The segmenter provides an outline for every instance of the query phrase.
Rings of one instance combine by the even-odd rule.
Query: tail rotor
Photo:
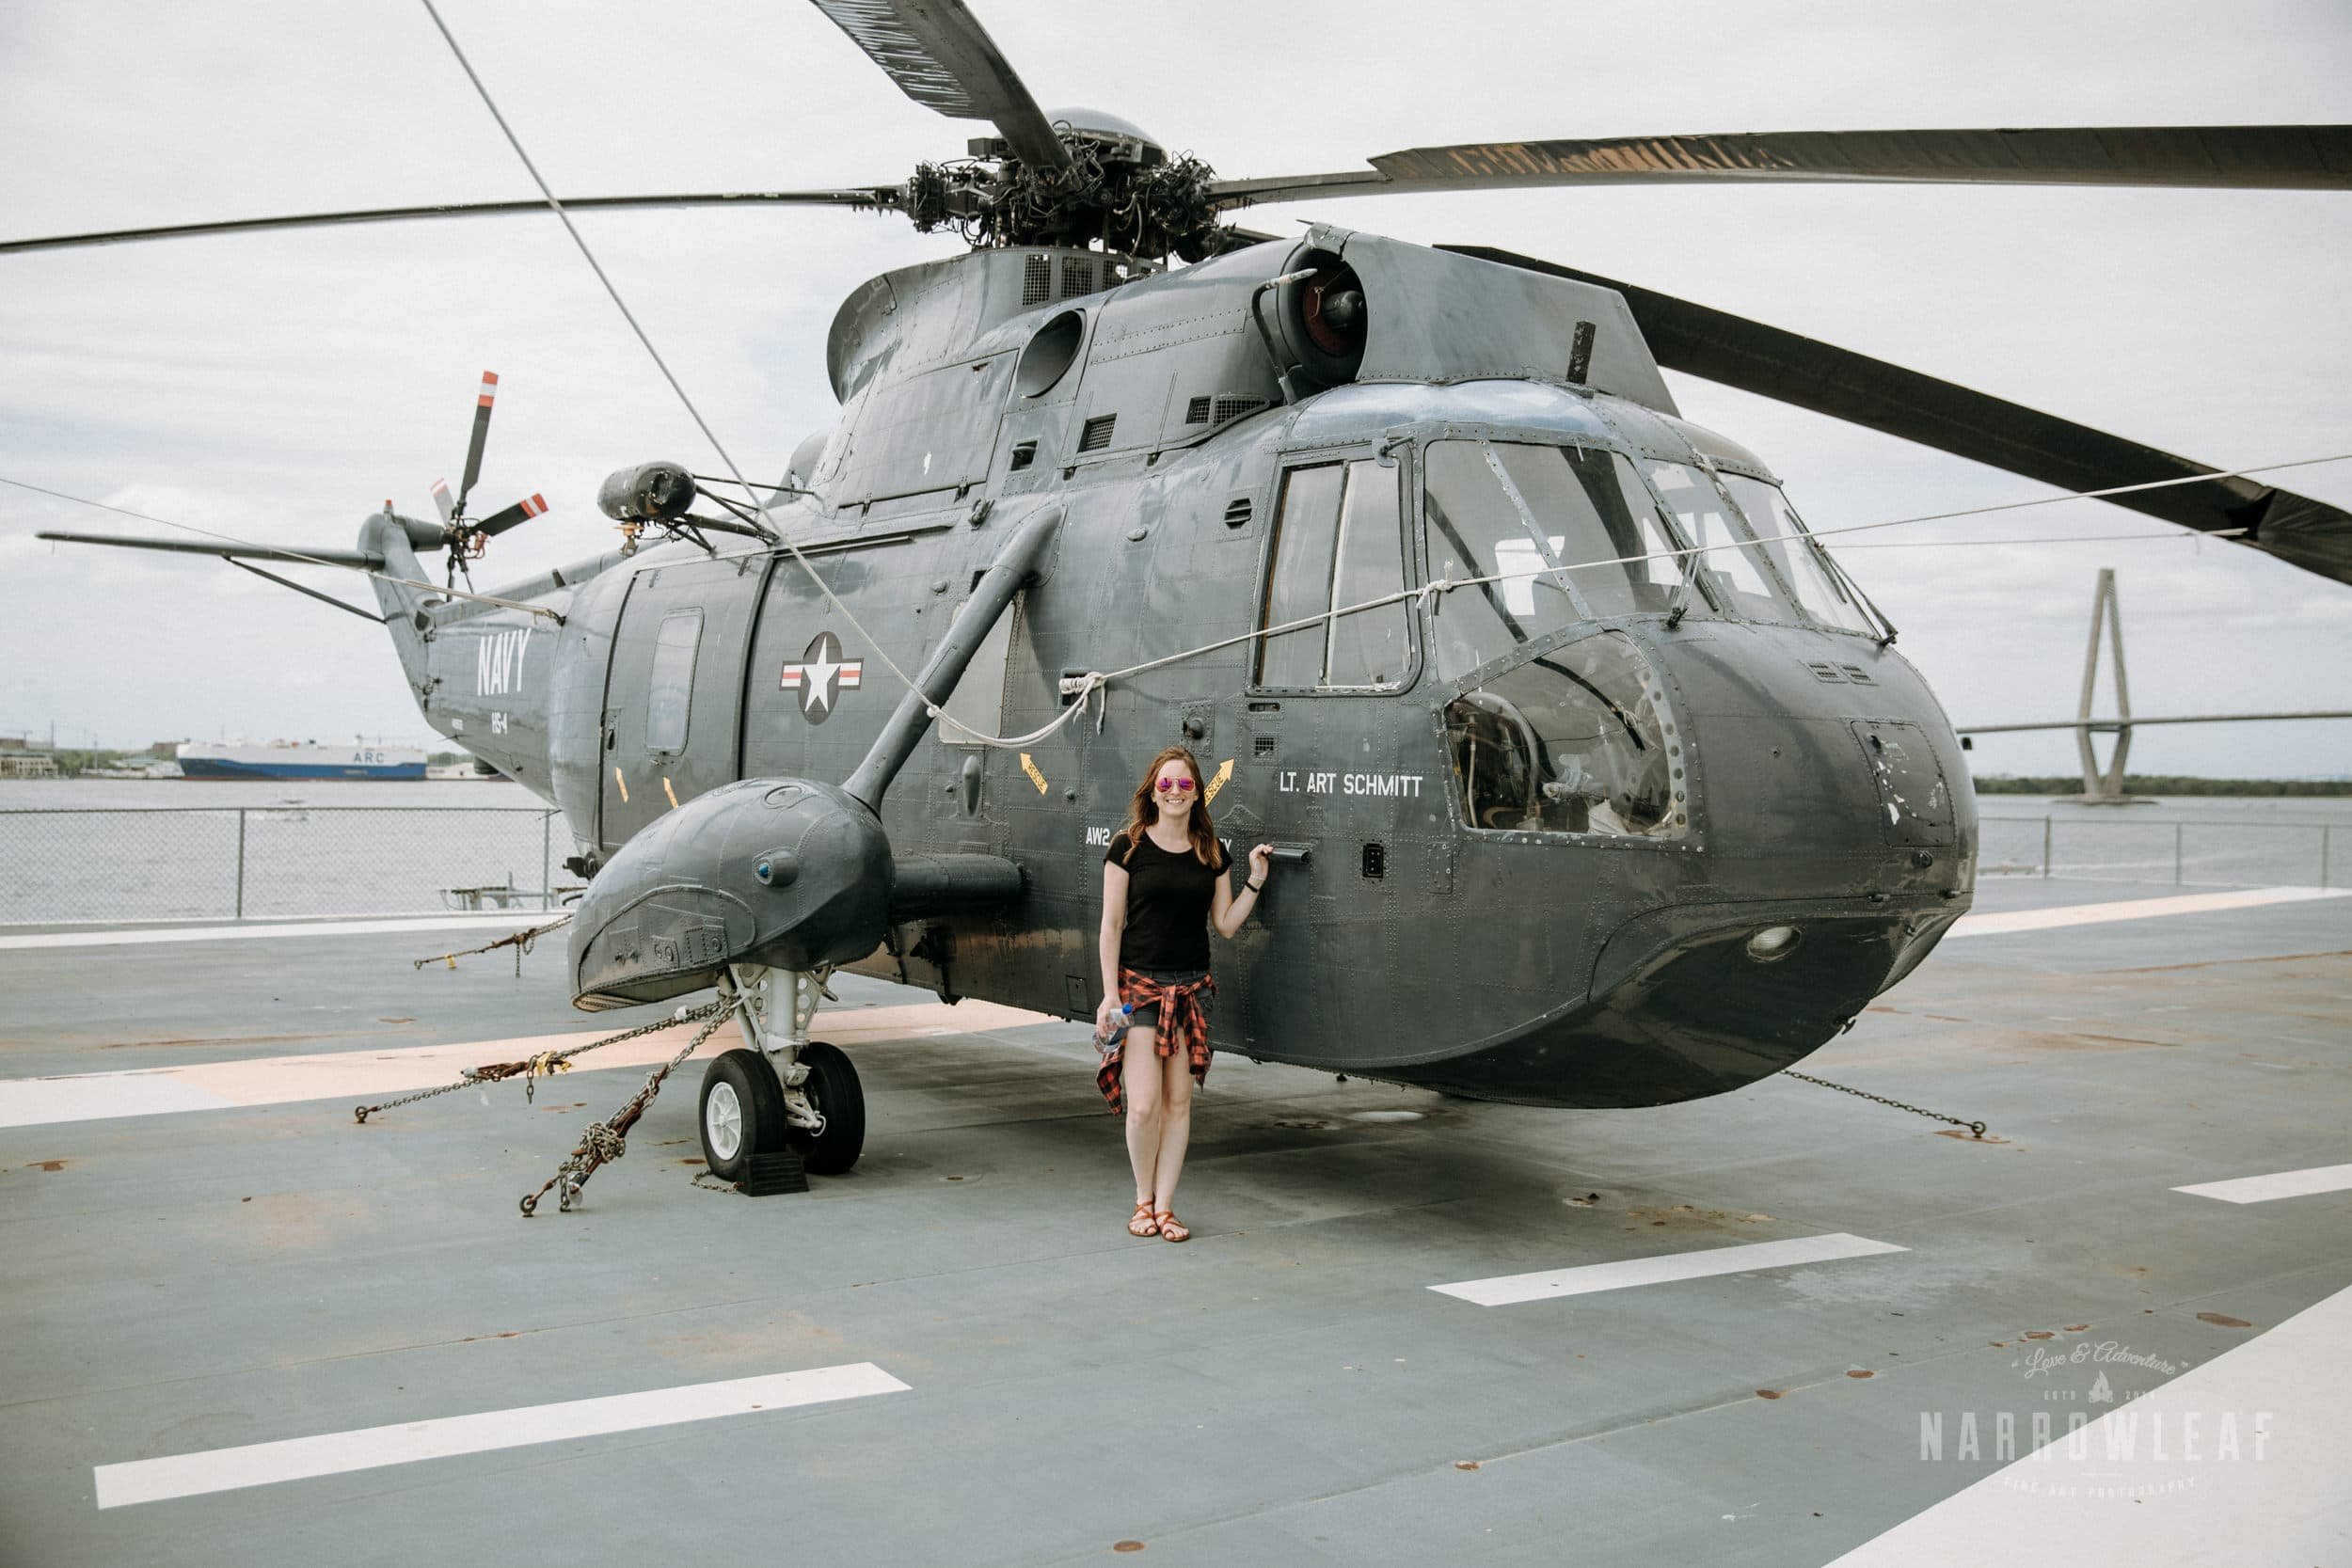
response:
[[[482,376],[467,455],[459,485],[453,498],[445,478],[434,481],[431,494],[442,519],[447,557],[446,584],[453,589],[456,577],[463,571],[470,583],[469,562],[484,557],[489,540],[548,509],[543,496],[535,493],[480,520],[469,519],[466,511],[470,493],[478,481],[499,381],[497,373],[485,371]]]

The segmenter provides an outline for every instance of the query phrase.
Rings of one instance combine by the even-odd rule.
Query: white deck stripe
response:
[[[1818,1236],[1671,1254],[1428,1287],[1434,1291],[1488,1307],[1673,1281],[1906,1251],[1904,1247],[1841,1232]]]
[[[907,1390],[908,1386],[870,1363],[858,1363],[420,1421],[96,1466],[93,1470],[98,1509],[105,1509],[441,1458]]]
[[[2065,1437],[2012,1462],[1836,1560],[1829,1568],[1940,1568],[1959,1562],[2130,1563],[2153,1568],[2209,1563],[2296,1565],[2340,1561],[2352,1524],[2352,1361],[2342,1351],[2352,1338],[2352,1291],[2345,1290],[2088,1423],[2079,1443]],[[1957,1415],[1947,1413],[1945,1453],[1951,1454]],[[1986,1412],[1982,1447],[1992,1452],[1992,1413]],[[2227,1457],[2224,1432],[2235,1433],[2237,1457]]]
[[[0,951],[47,949],[429,931],[502,927],[519,931],[556,917],[552,911],[515,910],[489,913],[466,912],[426,916],[322,920],[257,925],[251,924],[208,927],[130,927],[100,930],[0,935]]]
[[[453,1042],[447,1044],[195,1063],[178,1067],[0,1081],[0,1129],[196,1111],[243,1108],[335,1099],[358,1101],[450,1084],[469,1069],[589,1043],[619,1029]],[[910,1037],[922,1029],[962,1034],[1052,1022],[1043,1016],[973,1000],[953,1008],[938,1002],[841,1010],[823,1014],[825,1037],[843,1045]],[[684,1041],[691,1025],[675,1025],[579,1059],[578,1071],[648,1066],[667,1059]],[[729,1022],[702,1047],[701,1057],[742,1044],[739,1031]]]
[[[2304,1169],[2176,1187],[2172,1191],[2240,1204],[2352,1189],[2352,1164]]]
[[[1946,940],[2186,914],[2232,911],[2270,905],[2352,896],[2352,889],[2279,886],[1963,916]]]

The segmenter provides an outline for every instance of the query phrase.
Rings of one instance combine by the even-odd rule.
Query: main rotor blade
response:
[[[471,489],[477,482],[497,389],[498,377],[495,372],[486,371],[482,375],[475,416],[472,424],[467,459],[456,499],[455,509],[460,515]]]
[[[329,548],[308,549],[235,545],[217,545],[185,541],[102,535],[43,531],[34,536],[43,540],[203,555],[229,560],[259,560],[298,564],[321,564],[373,571],[384,568],[385,559],[375,553]]]
[[[440,218],[548,213],[545,200],[528,199],[370,209],[109,230],[0,242],[0,254],[198,236]],[[567,212],[727,206],[811,205],[894,211],[903,207],[903,189],[894,184],[855,188],[805,191],[758,191],[562,198]]]
[[[1979,129],[1756,133],[1470,144],[1414,149],[1373,157],[1368,170],[1284,178],[1217,182],[1211,192],[1225,204],[1406,192],[1598,184],[1781,182],[1975,183],[2286,189],[2352,189],[2352,125]]]
[[[1808,338],[1659,293],[1514,253],[1482,246],[1441,246],[1458,254],[1605,287],[1622,294],[1660,365],[1902,437],[2068,490],[2082,491],[2211,474],[2210,480],[2102,499],[2165,521],[2200,531],[2248,530],[2238,540],[2334,581],[2352,583],[2352,515],[2330,504],[2218,471],[2205,465]]]
[[[962,0],[812,0],[815,5],[915,102],[950,118],[992,120],[1022,162],[1033,167],[1067,167],[1072,160],[1029,91]]]

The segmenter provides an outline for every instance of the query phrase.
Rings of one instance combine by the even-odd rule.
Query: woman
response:
[[[1206,1011],[1214,991],[1205,926],[1231,939],[1247,920],[1269,872],[1270,847],[1261,843],[1250,851],[1248,880],[1236,895],[1227,876],[1230,861],[1216,839],[1201,794],[1200,770],[1191,752],[1182,746],[1165,749],[1152,760],[1105,855],[1100,950],[1105,992],[1095,1018],[1099,1031],[1124,1004],[1134,1007],[1129,1034],[1105,1058],[1097,1081],[1115,1114],[1123,1114],[1137,1197],[1127,1227],[1131,1235],[1184,1242],[1190,1234],[1171,1208],[1187,1144],[1193,1088],[1205,1080],[1212,1053],[1206,1038]]]

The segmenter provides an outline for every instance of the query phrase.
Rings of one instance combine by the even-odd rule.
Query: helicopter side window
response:
[[[1759,548],[1768,555],[1810,618],[1828,628],[1878,636],[1880,630],[1829,560],[1820,545],[1811,538],[1777,486],[1744,475],[1723,473],[1724,487],[1763,543]]]
[[[701,610],[675,611],[662,619],[657,632],[648,680],[647,712],[644,730],[648,752],[675,754],[683,752],[687,741],[695,660],[703,621]]]
[[[1747,619],[1772,622],[1794,622],[1797,612],[1757,555],[1761,547],[1708,474],[1691,465],[1646,460],[1643,467],[1653,485],[1678,520],[1691,545],[1702,553],[1693,557],[1697,571],[1714,590],[1713,596]]]
[[[1291,469],[1285,477],[1276,526],[1261,628],[1308,622],[1262,640],[1256,675],[1260,686],[1334,689],[1385,689],[1402,686],[1410,660],[1409,614],[1402,599],[1364,609],[1351,609],[1401,593],[1406,583],[1398,469],[1369,459]]]
[[[1677,728],[1664,709],[1661,683],[1629,639],[1608,633],[1560,648],[1462,692],[1445,709],[1445,735],[1466,824],[1480,830],[1677,839],[1688,831],[1686,771]]]

